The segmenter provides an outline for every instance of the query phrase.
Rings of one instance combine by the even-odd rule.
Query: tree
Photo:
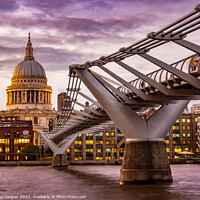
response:
[[[38,155],[39,153],[39,148],[33,144],[31,143],[29,144],[25,145],[27,146],[22,150],[22,153],[27,154],[29,154],[32,155],[30,154],[34,155]]]

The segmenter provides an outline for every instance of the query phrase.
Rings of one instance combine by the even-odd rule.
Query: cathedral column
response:
[[[36,91],[34,91],[34,103],[36,103]]]
[[[40,92],[42,96],[41,102],[44,103],[44,92],[42,91]]]
[[[38,103],[40,103],[40,91],[38,91],[37,100],[38,98]]]
[[[9,93],[7,91],[7,103],[9,103]]]
[[[47,103],[49,103],[49,92],[47,92]]]
[[[25,103],[27,103],[28,91],[26,89],[25,94]]]
[[[13,92],[13,103],[15,103],[15,92]]]
[[[52,93],[50,91],[50,103],[52,103]]]
[[[13,101],[13,96],[11,91],[10,93],[10,103],[14,102]]]
[[[32,93],[30,89],[30,96],[29,100],[30,98],[30,103],[32,103]]]
[[[19,103],[19,91],[17,91],[17,103]]]
[[[47,103],[47,92],[45,90],[44,94],[45,92],[45,102],[43,103]]]

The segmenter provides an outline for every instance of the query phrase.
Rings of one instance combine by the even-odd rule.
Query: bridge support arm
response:
[[[77,74],[101,105],[102,107],[115,124],[126,137],[126,144],[120,178],[120,184],[145,183],[170,182],[172,181],[172,177],[164,141],[165,136],[175,121],[188,103],[188,101],[179,101],[175,104],[169,105],[165,105],[162,107],[147,121],[143,119],[138,115],[128,106],[119,101],[115,98],[101,81],[96,78],[86,69],[75,69]]]

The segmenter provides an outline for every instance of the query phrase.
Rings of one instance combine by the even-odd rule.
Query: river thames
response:
[[[120,170],[121,166],[109,165],[93,166],[95,165],[83,166],[77,166],[73,165],[66,168],[54,168],[45,166],[19,167],[0,167],[1,173],[0,195],[0,199],[72,199],[107,200],[144,200],[178,200],[191,199],[196,200],[200,199],[200,165],[191,165],[171,165],[172,173],[174,182],[172,183],[153,185],[131,185],[119,186],[119,180]]]

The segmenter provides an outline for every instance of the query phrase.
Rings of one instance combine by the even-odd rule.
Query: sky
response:
[[[199,0],[108,0],[15,0],[0,0],[0,110],[6,110],[6,87],[11,84],[11,80],[13,72],[18,63],[24,59],[28,33],[31,32],[31,39],[34,50],[34,57],[45,69],[48,80],[48,85],[52,86],[53,92],[53,107],[57,108],[57,94],[66,90],[68,79],[68,66],[72,64],[81,64],[115,52],[122,47],[127,46],[140,40],[146,37],[148,33],[158,30],[190,12],[193,11],[194,6],[198,4]],[[168,62],[173,62],[174,53],[170,58],[164,49],[156,53]],[[192,35],[194,42],[199,43],[199,32]],[[147,73],[153,70],[152,65],[145,65],[144,69]],[[140,68],[143,63],[139,63],[139,61],[135,61],[136,68]],[[184,57],[187,53],[181,50],[177,54]],[[124,74],[125,78],[132,79],[129,75]]]

